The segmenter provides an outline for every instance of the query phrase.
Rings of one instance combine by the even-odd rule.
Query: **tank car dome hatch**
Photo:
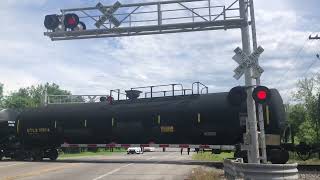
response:
[[[0,110],[0,122],[9,121],[16,121],[17,116],[18,118],[19,113],[17,111],[10,109],[4,109]]]
[[[143,91],[135,90],[126,90],[125,93],[126,91],[126,95],[128,99],[138,99],[138,98],[142,92]]]

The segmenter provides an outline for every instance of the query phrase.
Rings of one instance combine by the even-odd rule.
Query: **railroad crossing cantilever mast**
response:
[[[46,16],[47,23],[44,23],[48,30],[44,35],[55,41],[64,40],[116,37],[174,33],[215,30],[241,29],[242,45],[243,52],[248,55],[251,55],[249,24],[254,24],[254,18],[251,17],[251,23],[248,19],[248,14],[249,6],[253,11],[253,3],[249,3],[249,0],[235,0],[229,6],[221,5],[215,5],[213,0],[175,0],[171,1],[167,1],[127,4],[122,4],[118,2],[110,6],[105,6],[100,3],[93,7],[89,7],[68,9],[62,9],[60,15],[52,15]],[[248,151],[249,162],[256,163],[260,163],[256,111],[253,99],[249,94],[252,94],[253,85],[252,67],[248,67],[240,70],[245,74],[245,85],[247,88],[247,102],[250,145]],[[256,46],[255,35],[255,31],[253,34],[254,46]]]

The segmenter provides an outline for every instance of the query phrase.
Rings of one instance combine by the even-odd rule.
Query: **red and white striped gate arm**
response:
[[[119,148],[138,147],[145,147],[168,148],[198,148],[203,149],[201,148],[208,149],[212,149],[229,150],[233,150],[236,148],[232,145],[201,145],[181,144],[65,144],[67,143],[63,144],[62,143],[61,147],[68,148],[81,148],[79,147],[86,148],[95,148],[93,147],[100,148],[115,148],[115,147]]]

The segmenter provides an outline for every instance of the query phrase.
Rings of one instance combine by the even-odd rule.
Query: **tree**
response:
[[[54,95],[71,95],[70,91],[62,90],[57,84],[53,83],[51,84],[47,83],[43,85],[32,86],[25,88],[21,88],[17,91],[16,92],[12,92],[9,96],[3,99],[3,106],[7,108],[17,108],[36,107],[42,105],[44,99],[43,99],[45,91],[47,91],[47,94]]]
[[[289,114],[289,123],[291,126],[292,131],[297,138],[300,142],[315,143],[319,142],[320,139],[319,134],[320,123],[319,110],[320,76],[318,73],[315,77],[309,78],[305,78],[298,81],[297,86],[297,91],[294,95],[295,100],[300,103],[290,107]]]

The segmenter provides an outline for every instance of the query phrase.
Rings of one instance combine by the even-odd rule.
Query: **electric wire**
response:
[[[313,66],[319,61],[320,61],[320,59],[317,55],[315,58],[304,72],[301,77],[304,78],[306,78],[307,73],[311,70],[309,69],[312,69]],[[292,89],[287,89],[284,94],[286,94]],[[291,97],[289,97],[288,101],[289,103],[292,99],[292,95]],[[316,74],[311,77],[313,77],[318,73],[314,73]]]
[[[297,62],[299,56],[307,44],[308,40],[309,42],[309,36],[304,42],[303,46],[299,49],[294,58],[294,61],[292,66],[276,81],[276,84],[278,84],[286,78],[287,78],[288,73],[293,70],[294,67],[296,67],[298,60]]]

